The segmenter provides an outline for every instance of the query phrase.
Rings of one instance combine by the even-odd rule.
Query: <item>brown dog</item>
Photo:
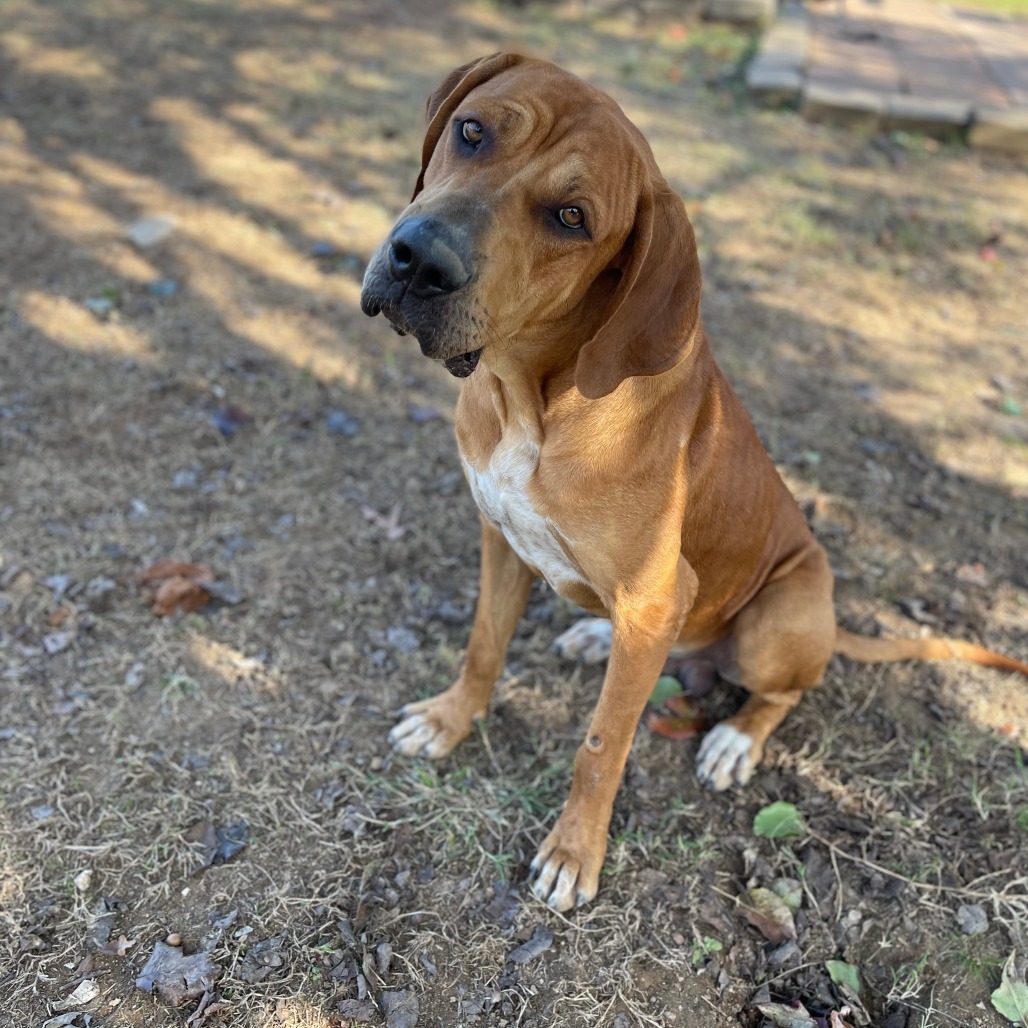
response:
[[[739,712],[707,733],[698,755],[699,780],[718,790],[748,781],[769,735],[806,691],[819,683],[833,651],[861,660],[961,657],[1028,675],[1028,666],[971,645],[940,640],[870,640],[836,629],[829,562],[759,441],[747,414],[711,356],[699,315],[701,278],[693,233],[680,198],[667,186],[643,137],[609,97],[549,63],[502,53],[457,69],[430,99],[421,170],[412,202],[368,267],[362,309],[417,337],[423,352],[465,379],[457,407],[456,430],[464,468],[482,515],[480,594],[464,670],[441,696],[407,706],[390,739],[401,753],[444,757],[483,716],[535,575],[541,575],[561,595],[606,620],[583,620],[558,643],[566,654],[609,660],[600,699],[576,759],[569,800],[533,863],[536,894],[561,911],[596,895],[613,803],[640,714],[669,655],[689,655],[695,676],[721,675],[751,693]]]

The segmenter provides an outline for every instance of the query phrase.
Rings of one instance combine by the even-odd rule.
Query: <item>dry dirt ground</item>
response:
[[[487,726],[441,765],[391,756],[385,739],[399,704],[447,686],[459,666],[476,587],[478,525],[451,439],[456,382],[357,307],[363,265],[407,199],[417,172],[423,99],[455,64],[507,46],[554,58],[613,93],[645,132],[696,223],[705,275],[704,315],[718,356],[833,558],[842,623],[869,632],[944,631],[1028,658],[1028,333],[1028,178],[1022,165],[911,137],[869,139],[749,107],[733,73],[751,38],[663,13],[597,12],[589,7],[290,0],[4,0],[0,19],[0,1021],[37,1028],[68,1002],[103,1026],[223,1025],[328,1028],[391,1008],[390,1024],[444,1025],[757,1026],[754,990],[825,1013],[842,1003],[823,962],[839,958],[859,968],[869,1023],[891,1027],[1002,1024],[988,1002],[1008,952],[1025,952],[1028,863],[1028,686],[1001,674],[954,664],[861,668],[839,662],[777,735],[757,781],[734,796],[701,793],[692,775],[696,741],[672,742],[640,729],[617,806],[600,897],[568,918],[550,912],[525,889],[527,863],[561,803],[602,672],[561,663],[549,645],[576,613],[540,588],[513,645]],[[222,600],[198,612],[155,618],[134,578],[144,567],[169,556],[211,565]],[[171,933],[222,973],[177,1008],[133,984],[157,944]],[[795,942],[769,942],[743,915],[744,890],[785,878],[800,882]],[[753,835],[753,813],[774,799],[797,804],[811,833],[775,842]],[[174,231],[149,249],[128,242],[125,227],[146,215],[171,215]],[[988,921],[983,934],[964,934],[956,912],[977,903]],[[740,702],[728,688],[703,701],[712,717]]]

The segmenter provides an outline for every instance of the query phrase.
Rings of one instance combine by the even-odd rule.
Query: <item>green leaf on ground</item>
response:
[[[1003,967],[1001,984],[991,995],[992,1005],[1002,1016],[1012,1023],[1028,1026],[1028,984],[1025,983],[1023,970],[1018,970],[1016,954],[1012,952]]]
[[[778,801],[762,808],[754,817],[753,830],[755,835],[773,839],[806,834],[806,828],[801,814],[795,805],[786,802]]]
[[[677,679],[669,675],[662,675],[658,680],[650,697],[649,702],[654,705],[659,706],[663,705],[666,700],[681,693],[682,691],[682,685]]]
[[[859,971],[856,966],[840,960],[829,960],[824,963],[833,983],[849,990],[854,996],[859,996],[861,990]]]

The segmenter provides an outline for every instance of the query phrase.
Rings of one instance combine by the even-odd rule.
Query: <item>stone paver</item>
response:
[[[1028,108],[996,110],[977,110],[974,115],[974,120],[969,133],[969,143],[973,146],[1015,153],[1028,154]]]
[[[960,10],[922,0],[814,0],[804,8],[792,3],[782,7],[778,20],[771,25],[746,73],[747,84],[756,98],[776,103],[797,101],[802,112],[811,119],[890,130],[916,131],[947,138],[966,131],[969,144],[1021,153],[1028,152],[1028,21]]]
[[[1028,39],[1028,25],[1023,25],[1020,32],[1013,32],[1007,20],[959,10],[956,19],[962,32],[977,47],[994,79],[1013,99],[1016,105],[1028,107]]]

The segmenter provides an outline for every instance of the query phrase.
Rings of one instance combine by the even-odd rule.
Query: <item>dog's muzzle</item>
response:
[[[466,289],[474,275],[471,239],[471,226],[465,218],[445,219],[433,213],[419,213],[399,221],[369,266],[361,295],[361,307],[365,314],[372,316],[382,313],[398,333],[415,335],[424,355],[442,362],[453,376],[464,378],[471,374],[477,366],[482,350],[470,330],[468,311],[470,303]]]

